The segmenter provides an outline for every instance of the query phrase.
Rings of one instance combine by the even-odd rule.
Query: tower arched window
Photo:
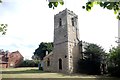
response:
[[[60,57],[59,62],[59,70],[62,70],[62,59]]]
[[[74,18],[71,18],[72,26],[74,26]]]
[[[59,22],[59,26],[62,26],[62,19],[60,17]]]
[[[50,66],[50,59],[48,58],[47,62],[47,66]]]

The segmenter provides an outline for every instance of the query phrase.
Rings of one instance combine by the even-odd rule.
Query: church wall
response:
[[[51,72],[53,68],[53,53],[50,53],[50,56],[49,54],[44,58],[42,62],[43,62],[43,67],[44,65],[43,69],[44,71],[48,71]],[[50,62],[48,63],[50,63],[49,67],[47,64],[48,58]]]

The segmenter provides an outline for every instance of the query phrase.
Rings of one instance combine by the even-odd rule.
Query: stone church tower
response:
[[[44,63],[43,69],[46,71],[56,72],[69,73],[73,73],[77,72],[78,65],[78,61],[81,57],[80,48],[79,42],[80,43],[79,39],[79,35],[78,20],[78,16],[74,13],[71,11],[67,9],[63,10],[64,11],[57,13],[59,14],[54,15],[54,47],[52,52],[45,57],[43,61],[44,61]],[[44,64],[46,64],[47,62],[47,65]]]
[[[67,9],[63,10],[62,12],[60,12],[54,16],[54,47],[53,52],[54,66],[53,66],[55,71],[59,72],[70,73],[76,72],[77,70],[78,65],[77,64],[79,63],[77,63],[80,58],[80,54],[79,41],[79,35],[78,20],[78,16],[74,13],[71,11]]]

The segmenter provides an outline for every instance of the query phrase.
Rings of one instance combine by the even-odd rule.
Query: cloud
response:
[[[7,23],[8,25],[7,30],[8,28],[7,34],[4,36],[0,36],[0,48],[11,51],[18,50],[26,57],[24,58],[30,58],[35,50],[41,42],[51,42],[53,41],[53,37],[54,31],[53,33],[54,27],[54,14],[59,13],[57,12],[61,11],[67,7],[69,9],[73,11],[77,14],[79,18],[79,22],[80,38],[81,40],[85,41],[99,44],[108,50],[111,45],[116,45],[115,40],[116,35],[117,37],[117,27],[118,27],[116,18],[115,17],[114,13],[108,10],[103,9],[97,6],[96,6],[89,12],[86,11],[82,9],[82,6],[85,5],[86,1],[77,0],[75,1],[71,1],[65,0],[65,5],[63,6],[59,5],[56,9],[49,9],[47,4],[46,0],[4,0],[4,3],[1,5],[0,10],[1,11],[0,16],[0,22],[3,23]]]
[[[25,43],[24,40],[14,37],[9,37],[11,36],[7,37],[9,36],[3,36],[5,37],[0,37],[0,49],[9,50],[11,52],[16,51],[16,50],[20,51],[23,56],[28,59],[31,59],[31,55],[32,57],[34,50],[35,52],[36,47],[37,47],[35,43],[35,45],[31,43],[32,44],[28,43]]]

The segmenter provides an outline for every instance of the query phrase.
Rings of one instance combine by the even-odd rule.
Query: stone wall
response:
[[[49,71],[50,72],[54,70],[52,70],[53,68],[53,52],[50,53],[44,57],[43,61],[42,62],[43,70],[45,71]],[[48,64],[49,62],[49,66]]]

